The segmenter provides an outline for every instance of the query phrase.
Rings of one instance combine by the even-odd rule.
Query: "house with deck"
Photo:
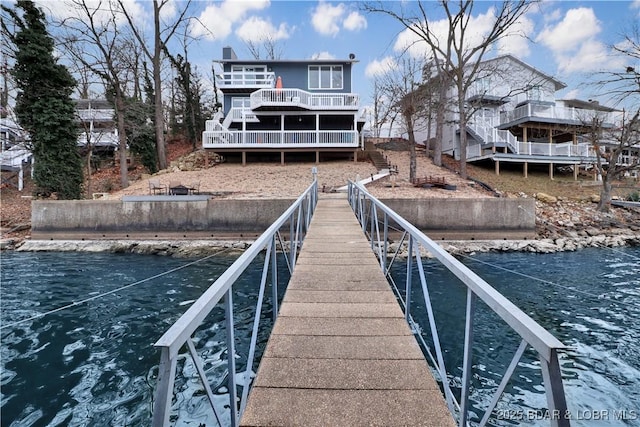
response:
[[[232,47],[224,47],[222,59],[219,63],[223,72],[216,76],[216,83],[223,95],[223,109],[207,122],[203,136],[203,148],[223,154],[228,158],[235,155],[240,157],[245,165],[249,156],[279,155],[281,163],[285,163],[285,156],[290,153],[307,153],[319,162],[322,157],[336,156],[349,157],[356,160],[363,146],[360,131],[364,123],[359,112],[359,95],[352,92],[352,67],[358,62],[353,54],[347,59],[316,59],[296,60],[238,59]]]
[[[87,152],[113,154],[119,143],[119,138],[115,118],[115,111],[110,102],[104,99],[75,99],[76,117],[76,121],[78,125],[79,131],[77,144],[79,148]]]
[[[521,164],[526,177],[529,164],[544,164],[549,166],[549,175],[553,177],[554,166],[571,166],[576,177],[580,167],[587,167],[597,160],[590,136],[592,119],[596,116],[602,129],[613,129],[620,120],[620,112],[595,102],[572,99],[557,100],[554,93],[565,88],[565,84],[522,61],[510,55],[504,55],[483,62],[477,73],[477,78],[466,93],[468,121],[465,129],[460,129],[458,111],[454,108],[447,108],[443,140],[443,152],[460,159],[460,133],[467,132],[467,162],[493,161],[497,174],[500,169],[500,164],[505,162]],[[448,91],[449,100],[458,96],[453,88]],[[416,137],[418,141],[426,140],[426,130]]]

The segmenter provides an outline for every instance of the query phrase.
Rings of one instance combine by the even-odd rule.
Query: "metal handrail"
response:
[[[279,241],[287,261],[289,272],[293,271],[298,252],[316,206],[318,190],[317,180],[314,175],[314,181],[297,200],[219,277],[164,334],[154,345],[161,349],[161,355],[153,413],[152,426],[168,426],[178,357],[178,352],[186,345],[196,367],[216,417],[218,417],[213,404],[214,397],[207,380],[202,363],[193,343],[192,336],[215,306],[224,298],[225,312],[226,338],[229,370],[228,379],[229,401],[231,425],[236,426],[244,408],[250,381],[256,342],[258,321],[254,321],[249,356],[244,374],[243,397],[239,412],[237,400],[232,293],[234,283],[264,249],[266,252],[259,297],[255,318],[260,319],[262,302],[267,280],[269,266],[272,273],[273,319],[277,317],[277,265],[276,248]],[[290,240],[288,257],[282,242],[280,231],[285,226],[289,226]]]
[[[401,244],[408,239],[408,245],[405,299],[401,301],[405,309],[405,317],[414,331],[419,330],[410,315],[413,262],[417,264],[425,305],[427,309],[436,358],[431,353],[425,342],[423,343],[442,381],[446,400],[451,412],[458,413],[459,426],[468,426],[469,388],[471,373],[471,352],[473,340],[473,320],[476,302],[478,298],[506,322],[509,327],[519,334],[522,340],[479,426],[485,426],[526,348],[530,346],[538,353],[547,399],[551,426],[570,426],[558,356],[558,352],[567,349],[560,341],[485,281],[410,223],[373,196],[361,185],[350,181],[348,187],[349,202],[364,231],[371,240],[371,248],[377,253],[382,271],[388,276],[390,268],[388,260],[394,261],[400,249],[400,244],[395,255],[389,255],[388,238],[391,220],[402,233]],[[467,289],[462,388],[460,402],[456,401],[449,382],[435,322],[426,278],[421,259],[421,247],[429,251],[438,261],[463,282]]]

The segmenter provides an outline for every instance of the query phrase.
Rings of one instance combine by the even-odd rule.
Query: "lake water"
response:
[[[124,254],[58,253],[2,253],[1,286],[1,426],[25,426],[148,425],[159,354],[152,345],[163,333],[235,258],[220,255],[161,277],[146,281],[103,297],[96,296],[192,262],[184,259]],[[576,425],[640,426],[640,248],[594,249],[555,254],[481,254],[461,259],[569,347],[561,362],[567,397]],[[493,314],[479,304],[475,319],[474,363],[476,368],[472,396],[472,420],[478,421],[519,341]],[[451,367],[453,383],[459,380],[464,322],[464,290],[432,261],[425,262],[447,366]],[[491,422],[495,425],[548,425],[547,421],[536,419],[537,409],[546,406],[539,370],[533,351],[527,351]],[[203,355],[221,412],[226,403],[224,331],[217,322],[223,310],[216,308],[194,340]],[[177,405],[172,417],[177,425],[214,425],[208,404],[193,373],[193,367],[186,358],[179,363]],[[235,294],[239,371],[243,370],[262,264],[258,261],[241,280]],[[14,326],[13,322],[94,296],[94,300]],[[259,341],[261,349],[267,341],[270,313],[265,312]],[[403,272],[399,267],[393,274],[401,281]],[[414,315],[420,319],[420,304],[416,303]],[[529,277],[518,275],[504,269],[516,271]]]

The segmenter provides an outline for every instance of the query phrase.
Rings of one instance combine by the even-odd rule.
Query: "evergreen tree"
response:
[[[77,148],[77,137],[78,129],[75,122],[75,110],[71,95],[76,84],[69,71],[54,58],[54,41],[47,32],[44,13],[30,0],[19,0],[16,5],[16,11],[9,11],[18,28],[12,40],[15,47],[15,66],[12,72],[19,90],[16,101],[16,112],[20,125],[29,132],[34,156],[34,179],[39,193],[47,196],[55,192],[60,199],[81,199],[83,178],[81,158]],[[19,16],[18,9],[22,9],[22,16]]]

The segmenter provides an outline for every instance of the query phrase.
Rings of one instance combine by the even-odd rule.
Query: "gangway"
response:
[[[247,365],[245,372],[236,372],[235,357],[228,357],[229,425],[454,425],[469,426],[469,406],[475,306],[482,302],[519,335],[521,340],[478,425],[487,424],[525,351],[530,348],[536,352],[540,365],[551,426],[570,426],[558,355],[566,348],[562,343],[483,280],[413,226],[368,193],[364,187],[350,182],[346,201],[344,194],[327,194],[318,202],[316,181],[190,308],[163,336],[156,344],[162,351],[154,410],[153,426],[169,425],[176,361],[181,347],[186,346],[193,360],[215,413],[214,400],[200,356],[191,337],[214,306],[224,298],[228,354],[235,355],[232,305],[233,283],[240,273],[259,252],[266,252]],[[455,367],[445,365],[422,259],[423,251],[428,251],[463,283],[467,294],[462,375],[459,392],[454,392],[451,380]],[[273,317],[277,317],[256,377],[252,381],[257,327],[265,294],[269,265],[274,266],[278,244],[284,252],[292,275],[280,311],[274,303]],[[402,246],[406,248],[406,280],[403,291],[392,295],[387,278]],[[411,288],[418,282],[430,325],[418,325],[412,314],[418,293]],[[389,236],[391,231],[402,234],[395,253],[390,250]],[[279,229],[289,227],[291,242],[287,251]],[[428,327],[431,332],[433,352],[420,332]],[[272,275],[272,300],[277,302],[277,277]],[[433,381],[431,368],[440,384]],[[241,386],[242,398],[236,394]],[[425,354],[431,363],[428,369]]]

